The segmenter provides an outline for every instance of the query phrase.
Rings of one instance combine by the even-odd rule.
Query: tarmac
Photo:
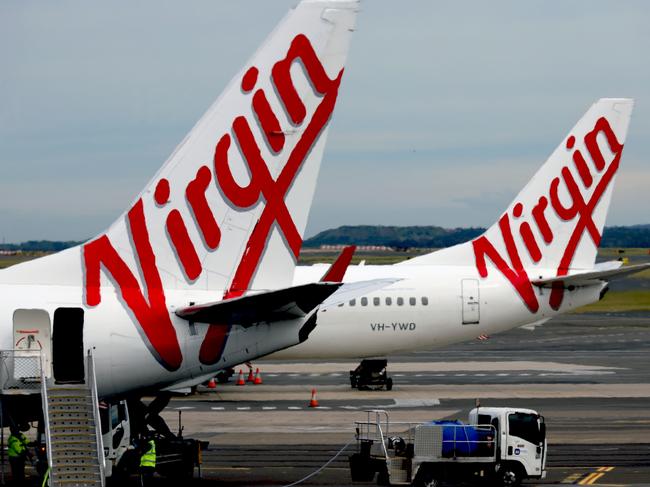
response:
[[[525,485],[591,485],[650,486],[650,313],[626,313],[622,314],[576,314],[560,317],[532,331],[521,329],[450,348],[389,357],[388,371],[395,383],[393,391],[361,391],[350,389],[348,374],[357,364],[350,362],[285,363],[261,361],[253,365],[261,370],[263,385],[236,386],[233,379],[213,390],[202,387],[196,395],[175,398],[163,413],[170,425],[176,425],[181,414],[185,436],[210,441],[209,451],[204,452],[200,485],[241,486],[288,485],[309,475],[330,461],[324,469],[300,485],[374,485],[350,482],[346,459],[355,447],[353,422],[365,418],[364,409],[386,409],[392,421],[420,422],[446,418],[465,418],[478,399],[483,406],[504,405],[532,408],[544,415],[547,424],[549,448],[547,479]],[[309,408],[312,388],[316,390],[319,408]],[[167,485],[163,479],[156,479],[158,485]]]

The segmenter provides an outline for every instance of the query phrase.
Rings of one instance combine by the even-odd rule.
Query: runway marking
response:
[[[568,476],[561,481],[562,484],[573,484],[585,474],[577,473],[575,473]]]
[[[592,485],[596,483],[600,479],[608,472],[611,472],[616,467],[610,466],[603,466],[597,468],[596,472],[593,472],[583,477],[581,480],[577,481],[577,485]]]
[[[578,482],[578,485],[592,485],[600,478],[606,474],[602,472],[592,472],[592,473],[588,475],[584,478]]]

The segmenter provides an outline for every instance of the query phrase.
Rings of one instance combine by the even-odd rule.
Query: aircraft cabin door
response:
[[[13,378],[19,380],[40,380],[41,375],[40,364],[41,356],[46,377],[51,377],[51,324],[48,312],[41,309],[16,309],[13,316],[14,354],[14,364]]]
[[[80,308],[57,308],[54,313],[53,326],[53,373],[56,383],[83,383],[85,378],[83,332],[84,316],[84,310]]]
[[[463,325],[468,324],[478,324],[480,319],[480,306],[479,281],[475,279],[464,279],[461,281],[462,293],[462,321]]]

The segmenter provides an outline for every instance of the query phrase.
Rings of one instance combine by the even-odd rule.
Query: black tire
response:
[[[522,468],[515,464],[504,464],[499,471],[500,484],[504,487],[519,487],[523,478]]]
[[[391,391],[393,387],[393,382],[392,378],[388,378],[386,381],[386,389],[387,391]]]

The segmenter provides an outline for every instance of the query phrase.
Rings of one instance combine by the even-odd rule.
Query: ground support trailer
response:
[[[546,449],[544,418],[532,410],[516,408],[474,408],[469,415],[469,425],[458,421],[434,421],[427,423],[401,423],[391,422],[386,411],[379,410],[367,411],[367,421],[356,422],[357,452],[349,457],[352,481],[372,481],[375,476],[379,485],[406,485],[434,487],[443,483],[474,482],[489,485],[517,486],[525,478],[541,479],[545,477]]]
[[[389,377],[387,371],[387,359],[364,359],[355,370],[350,370],[350,384],[353,389],[366,390],[379,390],[384,388],[388,391],[392,390],[393,383],[392,378]]]

